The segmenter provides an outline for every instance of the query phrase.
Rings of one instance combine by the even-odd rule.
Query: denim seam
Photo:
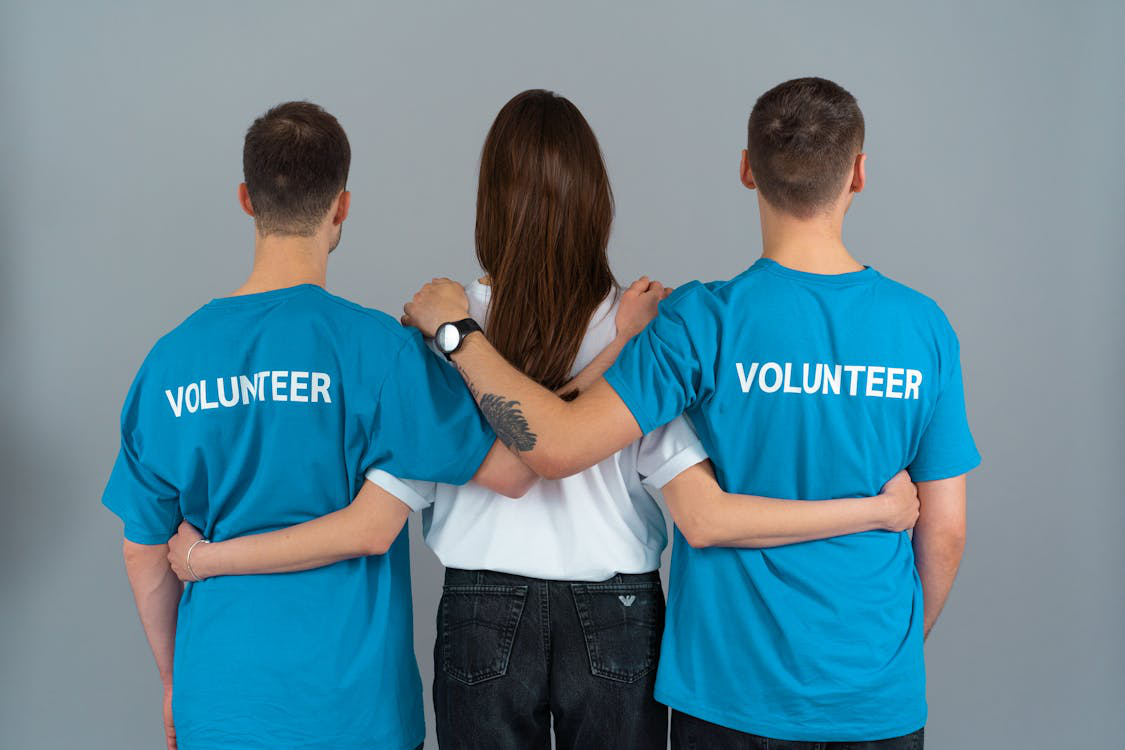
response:
[[[551,624],[550,599],[550,581],[544,580],[541,585],[540,610],[540,617],[541,625],[543,654],[547,667],[548,673],[550,673],[551,663],[551,643],[552,639]]]

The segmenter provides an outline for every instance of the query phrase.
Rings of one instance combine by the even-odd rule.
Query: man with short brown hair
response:
[[[124,521],[124,557],[136,604],[164,685],[167,744],[189,750],[314,750],[414,750],[424,739],[422,688],[414,656],[408,539],[402,528],[412,508],[378,485],[398,486],[392,475],[461,484],[472,478],[498,492],[519,495],[533,479],[484,423],[456,374],[429,351],[418,334],[386,315],[332,295],[324,289],[329,255],[337,245],[351,202],[346,187],[350,158],[348,139],[336,119],[315,104],[289,101],[258,117],[246,134],[239,204],[255,221],[254,267],[247,282],[231,295],[210,301],[157,343],[140,368],[122,410],[120,451],[102,501]],[[305,559],[274,575],[267,560],[231,576],[202,580],[193,570],[190,548],[185,561],[193,582],[183,589],[168,560],[167,544],[184,518],[207,536],[191,545],[237,537],[250,546],[297,523],[331,514],[347,515],[346,525],[360,532],[346,555]]]

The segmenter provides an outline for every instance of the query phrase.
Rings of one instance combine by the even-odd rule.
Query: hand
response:
[[[163,719],[167,750],[177,750],[177,742],[172,711],[172,687],[170,684],[165,686],[163,700]]]
[[[650,281],[647,276],[643,276],[631,284],[623,293],[615,320],[618,336],[628,339],[641,332],[658,313],[658,304],[674,290],[670,287],[665,287],[658,281]]]
[[[467,296],[463,287],[458,283],[447,278],[434,278],[431,282],[423,286],[404,307],[404,315],[401,319],[403,325],[416,327],[427,337],[433,337],[437,328],[444,323],[458,321],[469,317]]]
[[[201,533],[193,526],[184,520],[178,528],[176,533],[168,542],[168,559],[173,571],[182,582],[194,582],[198,579],[190,573],[187,567],[187,554],[192,544],[203,538]],[[197,573],[201,571],[198,563],[203,549],[209,545],[201,544],[196,546],[192,554],[195,558],[193,567]]]
[[[877,499],[883,503],[883,528],[889,531],[900,532],[914,527],[919,515],[920,507],[917,488],[907,472],[903,470],[896,474],[883,488]]]

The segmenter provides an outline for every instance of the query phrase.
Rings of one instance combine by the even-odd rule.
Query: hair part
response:
[[[345,189],[350,163],[350,146],[346,135],[336,118],[317,105],[306,101],[294,101],[277,105],[255,120],[246,133],[243,154],[244,179],[253,209],[257,231],[262,235],[275,234],[306,236],[314,234],[336,197]]]
[[[482,149],[475,232],[476,251],[481,267],[489,277],[492,292],[487,325],[489,339],[508,361],[545,387],[555,390],[566,383],[594,311],[617,285],[608,263],[607,250],[615,206],[604,160],[592,128],[572,102],[552,92],[538,89],[520,93],[503,106],[490,129]]]
[[[754,106],[748,121],[748,158],[754,181],[764,199],[777,209],[800,218],[808,218],[832,206],[852,173],[856,157],[861,153],[864,141],[864,117],[854,96],[834,82],[822,78],[806,77],[781,83],[760,96]]]

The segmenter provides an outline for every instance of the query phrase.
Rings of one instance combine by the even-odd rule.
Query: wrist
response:
[[[630,331],[626,329],[618,329],[614,338],[613,343],[621,347],[641,331]]]
[[[205,540],[195,544],[189,552],[187,560],[189,573],[193,574],[199,580],[204,580],[217,574],[212,568],[214,548],[218,546]]]
[[[473,349],[477,346],[484,342],[486,338],[483,331],[478,328],[474,330],[467,332],[457,348],[447,355],[450,360],[456,362],[469,350]]]
[[[875,496],[865,499],[865,504],[871,508],[871,521],[873,529],[878,530],[891,530],[893,515],[892,504],[887,494],[880,494]]]

